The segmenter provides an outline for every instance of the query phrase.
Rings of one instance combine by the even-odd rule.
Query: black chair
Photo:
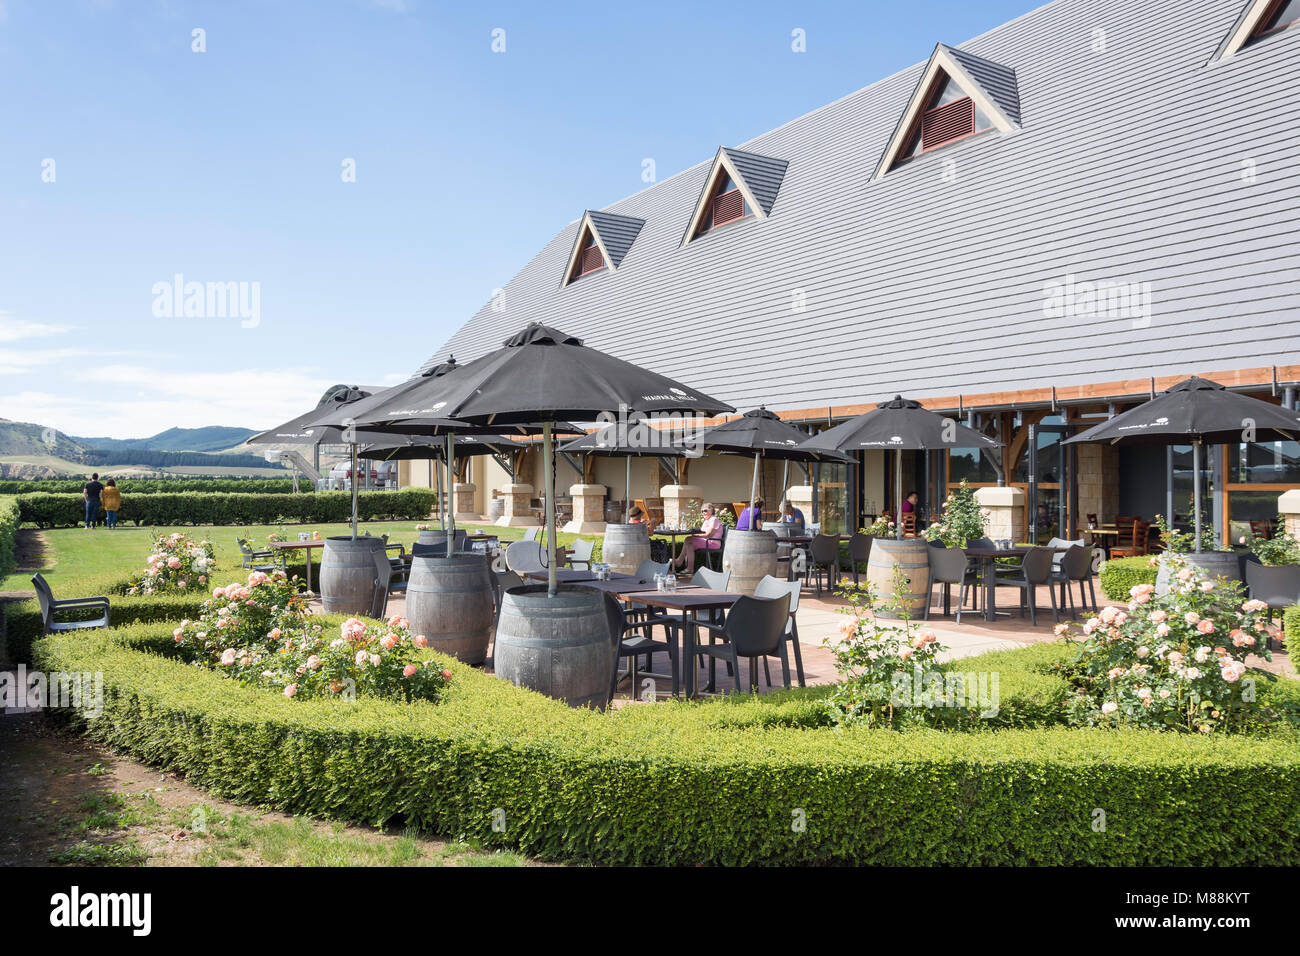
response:
[[[393,581],[395,572],[389,560],[385,549],[381,548],[372,552],[375,565],[375,592],[371,610],[371,616],[380,619],[385,618],[388,599],[391,593],[405,592],[407,586],[405,580],[400,581]]]
[[[789,596],[783,595],[772,598],[741,596],[728,612],[724,624],[717,625],[699,622],[698,626],[721,639],[719,644],[697,645],[696,654],[709,659],[709,686],[715,686],[717,660],[721,659],[730,664],[739,681],[739,658],[744,657],[750,660],[749,677],[750,690],[757,692],[759,686],[756,662],[758,657],[778,656],[782,664],[784,688],[791,686],[788,658],[784,636],[789,617]]]
[[[786,594],[789,598],[788,621],[782,638],[791,645],[795,662],[796,677],[800,687],[806,686],[797,626],[797,613],[801,589],[800,583],[796,581],[784,581],[770,575],[762,577],[755,589],[754,596],[760,598],[776,598]],[[768,687],[772,686],[767,657],[764,657],[764,673]]]
[[[1052,562],[1054,550],[1044,547],[1035,547],[1026,553],[1015,575],[997,576],[994,582],[996,587],[1011,586],[1022,590],[1020,608],[1022,618],[1027,605],[1032,625],[1036,626],[1036,593],[1039,586],[1048,585],[1048,592],[1051,602],[1054,621],[1059,622],[1059,612],[1052,580]]]
[[[851,573],[855,587],[859,583],[860,577],[859,565],[868,562],[873,541],[873,537],[856,531],[850,538],[848,545],[848,569],[841,567],[841,573]]]
[[[632,694],[635,699],[640,675],[662,679],[670,677],[673,696],[679,693],[679,682],[677,624],[669,620],[657,618],[635,621],[629,620],[623,608],[615,596],[607,593],[605,597],[605,611],[614,650],[610,690],[610,700],[614,697],[618,685],[623,677],[630,677]],[[666,675],[649,670],[653,654],[657,651],[667,651],[673,673]],[[655,641],[652,636],[654,626],[663,626],[668,635],[668,641]],[[639,670],[637,660],[643,654],[647,659],[647,670]],[[620,664],[623,658],[631,658],[628,669],[620,674]]]
[[[1077,582],[1079,586],[1080,606],[1086,609],[1090,602],[1093,613],[1097,613],[1099,609],[1093,584],[1093,577],[1091,568],[1093,548],[1083,545],[1073,545],[1062,554],[1052,570],[1052,580],[1060,589],[1060,603],[1063,608],[1068,604],[1071,616],[1078,617],[1073,600],[1072,584]]]
[[[726,539],[729,528],[724,522],[717,549],[706,549],[697,551],[695,557],[698,563],[703,555],[705,565],[716,571],[722,570]]]
[[[506,590],[515,587],[523,586],[525,582],[520,576],[511,571],[507,570],[502,572],[489,571],[493,590],[494,606],[494,618],[493,643],[495,643],[496,629],[499,624],[502,609],[503,597]]]
[[[955,584],[959,586],[958,600],[955,615],[956,624],[960,624],[962,609],[965,603],[968,589],[977,592],[980,582],[980,572],[971,565],[964,549],[943,547],[928,549],[931,583],[923,616],[925,620],[929,619],[935,585],[943,585],[943,614],[949,614],[951,606],[951,586]]]
[[[33,574],[32,580],[41,612],[44,634],[110,626],[110,607],[108,597],[104,596],[56,600],[48,584],[41,574]],[[61,612],[68,612],[79,616],[96,611],[103,611],[97,618],[57,622],[55,617]]]
[[[819,534],[813,538],[808,553],[805,584],[810,584],[816,578],[816,592],[819,598],[822,592],[821,581],[824,572],[827,583],[827,589],[832,591],[838,584],[839,550],[839,537]]]
[[[1245,562],[1244,575],[1251,599],[1263,600],[1269,607],[1269,616],[1271,621],[1273,610],[1282,610],[1296,604],[1300,604],[1300,568],[1294,565],[1274,566],[1265,566],[1252,556]]]
[[[270,573],[276,570],[284,570],[286,566],[286,552],[276,549],[266,549],[258,550],[253,548],[247,539],[237,537],[237,544],[242,556],[242,567],[246,569]]]

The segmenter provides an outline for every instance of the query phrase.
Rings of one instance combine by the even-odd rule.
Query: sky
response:
[[[568,222],[641,189],[648,158],[659,181],[929,56],[935,42],[961,43],[1036,7],[1035,0],[688,3],[436,3],[431,0],[205,0],[0,0],[0,418],[33,422],[79,436],[141,438],[174,426],[231,425],[263,429],[309,409],[332,384],[383,385],[405,380]]]

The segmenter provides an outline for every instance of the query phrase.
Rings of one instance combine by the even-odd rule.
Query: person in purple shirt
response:
[[[762,515],[763,499],[759,497],[754,499],[752,506],[743,509],[737,520],[736,531],[762,530]]]

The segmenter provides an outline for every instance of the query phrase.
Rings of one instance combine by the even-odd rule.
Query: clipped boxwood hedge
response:
[[[181,479],[113,478],[124,495],[134,494],[174,493],[192,491],[252,493],[291,493],[293,488],[292,478],[259,479],[255,478],[187,478]],[[80,495],[86,479],[52,479],[0,480],[0,495],[41,493],[70,494]],[[300,491],[311,492],[315,489],[308,480],[300,483]]]
[[[1283,616],[1283,625],[1285,648],[1292,657],[1294,662],[1296,649],[1300,647],[1300,605],[1296,605],[1286,609]]]
[[[349,492],[319,492],[311,494],[254,494],[206,492],[124,495],[118,521],[154,526],[197,525],[269,525],[292,522],[339,522],[351,520],[351,496]],[[361,520],[416,520],[429,516],[436,502],[436,490],[411,488],[392,492],[363,492],[359,494],[358,513]],[[18,496],[21,521],[43,528],[74,526],[84,521],[84,504],[80,494],[37,493]]]
[[[12,572],[16,566],[15,550],[17,541],[17,534],[20,523],[20,511],[17,500],[11,497],[0,497],[0,578]]]
[[[1109,600],[1129,602],[1131,588],[1140,584],[1155,584],[1158,570],[1151,562],[1149,557],[1139,556],[1107,560],[1103,563],[1099,577],[1100,588]]]
[[[1300,735],[1291,726],[1269,738],[1207,738],[1155,732],[1032,726],[1062,690],[1042,666],[1071,652],[1063,646],[960,660],[961,671],[999,669],[1003,702],[1029,726],[964,732],[831,729],[819,725],[816,689],[684,704],[630,705],[609,713],[579,711],[447,659],[453,677],[443,703],[287,699],[167,658],[168,630],[140,626],[43,638],[35,645],[36,664],[48,671],[103,672],[106,698],[102,717],[80,721],[90,735],[229,799],[285,810],[470,837],[547,858],[609,863],[738,865],[755,863],[1208,865],[1300,863]],[[1300,700],[1293,682],[1283,681],[1267,692]]]

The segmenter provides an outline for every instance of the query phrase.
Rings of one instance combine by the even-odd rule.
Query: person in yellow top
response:
[[[117,523],[117,514],[121,506],[121,492],[117,487],[114,479],[109,478],[101,495],[101,503],[106,515],[105,524],[108,529],[115,528]]]

